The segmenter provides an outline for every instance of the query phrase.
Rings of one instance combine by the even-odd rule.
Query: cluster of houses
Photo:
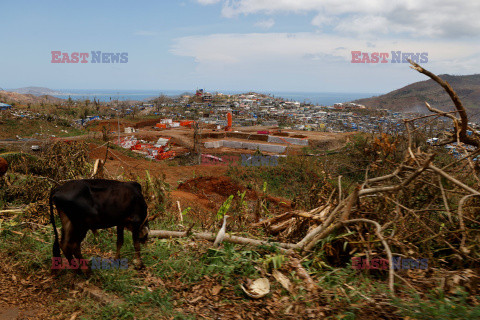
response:
[[[233,113],[233,126],[250,126],[254,125],[271,126],[280,126],[287,129],[338,132],[362,131],[367,132],[378,131],[396,133],[404,131],[403,119],[407,116],[404,114],[383,109],[368,109],[363,105],[352,103],[337,103],[331,106],[321,106],[282,99],[259,93],[253,93],[229,95],[215,94],[213,98],[214,102],[210,101],[211,94],[207,93],[202,88],[196,91],[195,97],[203,97],[207,94],[208,101],[197,99],[192,101],[189,96],[184,96],[169,104],[165,104],[158,114],[170,118],[185,119],[183,118],[197,119],[201,122],[222,127],[227,126],[226,114]],[[181,111],[172,112],[174,106],[182,106]],[[408,115],[412,117],[417,115]]]

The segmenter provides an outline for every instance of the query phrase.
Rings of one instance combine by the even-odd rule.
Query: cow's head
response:
[[[148,236],[150,229],[149,230],[148,220],[146,220],[142,226],[141,226],[139,234],[139,241],[144,244],[148,240]]]

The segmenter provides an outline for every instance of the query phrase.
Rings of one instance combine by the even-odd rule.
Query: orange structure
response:
[[[186,121],[181,121],[180,123],[180,127],[181,126],[191,127],[193,125],[194,121],[192,120],[184,120]]]
[[[232,113],[230,112],[228,113],[227,114],[227,127],[224,129],[227,131],[231,131],[232,129]]]

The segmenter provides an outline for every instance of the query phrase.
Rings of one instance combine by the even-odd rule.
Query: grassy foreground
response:
[[[342,268],[332,268],[320,262],[320,257],[313,257],[302,264],[314,278],[319,290],[315,293],[309,292],[302,280],[289,265],[289,259],[272,247],[253,248],[225,243],[220,249],[212,249],[209,243],[187,240],[166,240],[152,239],[143,249],[143,258],[147,268],[138,272],[131,264],[127,269],[95,270],[88,282],[103,290],[112,301],[101,303],[89,296],[77,295],[75,283],[82,283],[86,280],[70,270],[62,270],[55,279],[50,275],[52,231],[51,226],[41,226],[26,222],[21,215],[0,220],[0,250],[4,263],[17,266],[17,277],[26,278],[34,274],[50,280],[45,287],[56,298],[47,308],[61,319],[77,314],[79,319],[196,319],[221,317],[226,319],[245,318],[260,318],[291,319],[295,318],[366,319],[378,318],[392,319],[477,319],[480,315],[479,297],[469,297],[460,287],[453,295],[434,290],[423,300],[410,289],[397,285],[402,291],[401,298],[389,299],[383,274],[368,274],[364,271],[354,270],[349,266]],[[90,232],[83,244],[83,251],[86,257],[114,258],[115,234],[112,230],[101,230],[97,239]],[[244,294],[239,285],[247,278],[254,279],[265,276],[271,280],[271,293],[260,300],[253,300]],[[296,288],[290,293],[270,276],[275,268],[279,270],[291,280]],[[133,258],[133,246],[128,235],[121,255],[130,262]]]

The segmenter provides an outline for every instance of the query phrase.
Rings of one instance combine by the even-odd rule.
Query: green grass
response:
[[[183,240],[174,241],[154,239],[152,244],[144,255],[144,263],[152,268],[152,272],[157,276],[164,278],[179,277],[181,280],[189,283],[197,281],[203,276],[203,265],[199,263],[200,253],[195,250],[186,250],[184,245],[185,241]]]
[[[259,252],[252,250],[239,250],[238,246],[230,243],[224,243],[223,249],[209,249],[202,257],[201,261],[204,266],[204,270],[205,274],[218,275],[225,282],[235,282],[236,279],[243,277],[255,278],[258,277],[258,272],[255,266],[259,264],[261,255]]]
[[[72,126],[65,120],[50,121],[39,119],[34,119],[18,118],[16,119],[8,119],[2,120],[1,131],[3,138],[15,138],[17,135],[23,138],[40,138],[42,134],[48,136],[54,135],[57,137],[65,137],[82,135],[87,133],[86,131]]]
[[[434,293],[429,294],[426,299],[422,299],[416,294],[412,295],[412,299],[410,301],[406,300],[394,299],[393,303],[399,310],[400,315],[420,320],[440,320],[463,319],[480,319],[480,296],[470,296],[470,294],[464,291],[459,287],[455,294],[453,295],[446,296],[444,292]],[[472,308],[472,301],[474,305]]]
[[[51,229],[49,228],[41,228],[35,231],[31,230],[22,224],[22,219],[18,215],[16,219],[10,220],[6,220],[0,219],[0,250],[8,255],[12,261],[17,262],[22,266],[23,272],[27,273],[37,271],[51,265]]]

